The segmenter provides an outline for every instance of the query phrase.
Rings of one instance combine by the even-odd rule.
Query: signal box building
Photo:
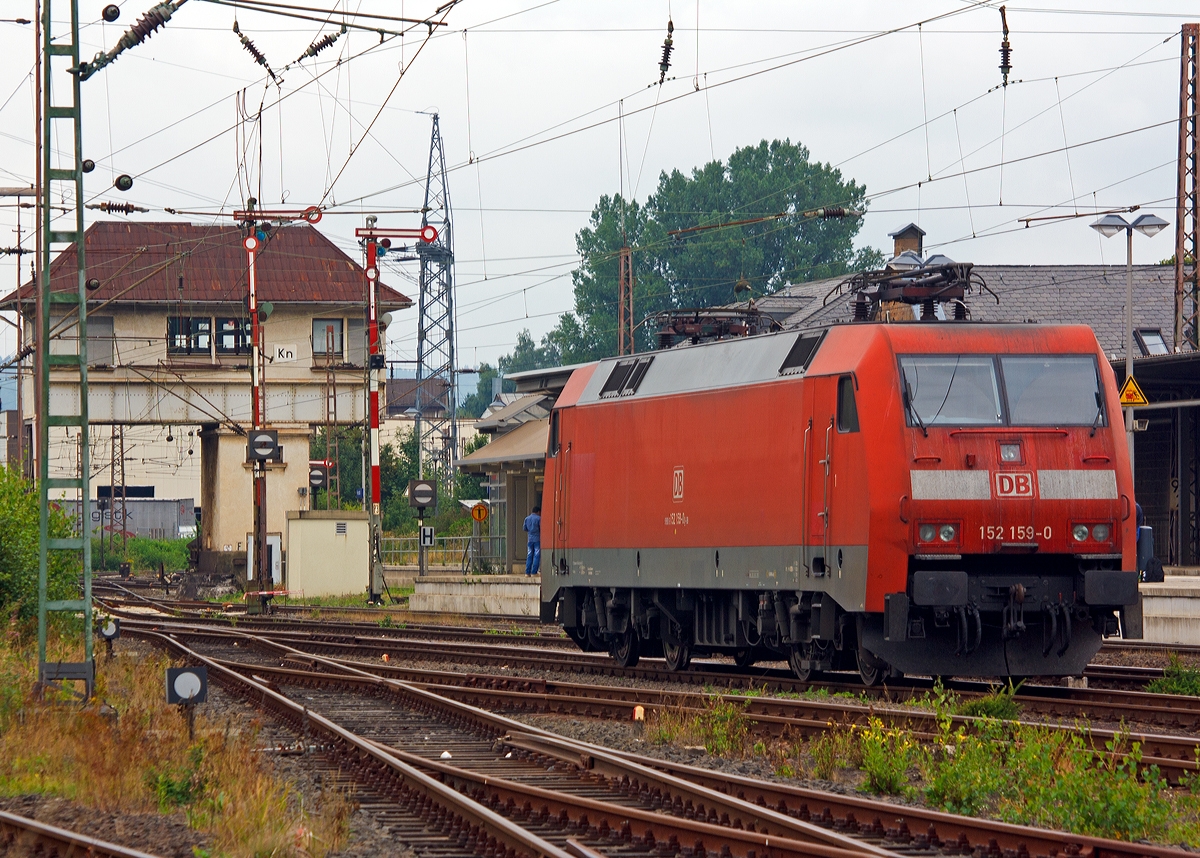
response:
[[[246,256],[239,227],[214,225],[98,221],[87,229],[89,421],[96,426],[165,426],[179,438],[195,432],[200,459],[201,569],[244,568],[247,536],[252,528],[252,480],[245,435],[251,424],[251,360]],[[267,426],[278,430],[284,456],[268,466],[268,531],[286,544],[286,513],[307,508],[309,441],[314,429],[328,420],[345,425],[365,420],[366,340],[366,278],[360,265],[311,225],[274,227],[259,254],[256,269],[260,301],[272,306],[265,324],[265,393]],[[21,311],[25,344],[34,342],[35,293],[30,283],[0,301],[2,308]],[[108,430],[91,429],[96,484],[108,484],[113,475]],[[50,265],[50,289],[75,290],[75,247],[62,252]],[[52,412],[77,401],[78,386],[56,381],[52,370],[50,395]],[[35,438],[33,374],[25,372],[23,394],[26,439]],[[78,334],[58,329],[52,318],[51,354],[78,350]],[[411,300],[381,283],[379,314],[409,308]],[[54,434],[50,474],[80,441]],[[126,482],[146,481],[127,472]]]

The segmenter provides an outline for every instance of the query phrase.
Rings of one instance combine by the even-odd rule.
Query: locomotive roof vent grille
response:
[[[810,364],[826,331],[821,331],[816,333],[802,335],[796,340],[779,369],[779,375],[789,375],[802,373]]]
[[[613,367],[599,394],[600,398],[610,398],[635,394],[654,359],[653,355],[647,357],[631,358],[618,361]]]

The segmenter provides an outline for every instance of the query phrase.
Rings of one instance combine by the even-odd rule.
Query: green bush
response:
[[[1150,681],[1147,686],[1147,691],[1152,693],[1195,696],[1200,696],[1200,669],[1185,665],[1180,660],[1177,653],[1171,653],[1168,666],[1164,670],[1164,677]]]
[[[981,697],[968,700],[958,706],[958,714],[966,716],[989,718],[1000,720],[1018,720],[1021,714],[1021,709],[1015,698],[1016,693],[1021,683],[1014,686],[1010,679],[1007,685],[994,688],[987,694]]]
[[[37,611],[39,520],[38,492],[35,484],[22,478],[16,471],[0,467],[0,608],[7,614],[15,612],[22,620],[35,616]],[[78,588],[77,582],[82,570],[81,557],[73,552],[52,552],[47,577],[48,599],[77,598]],[[55,504],[51,504],[49,527],[50,537],[60,538],[72,535],[75,520]]]
[[[862,770],[866,776],[862,790],[879,794],[896,795],[905,794],[909,790],[907,772],[919,749],[913,738],[899,728],[885,726],[879,718],[871,716],[866,727],[858,731]]]
[[[160,540],[141,537],[135,537],[127,539],[124,554],[118,539],[111,549],[105,546],[102,553],[99,536],[92,539],[93,568],[97,570],[117,571],[121,562],[130,562],[133,572],[157,572],[160,562],[167,573],[186,570],[189,563],[189,539]]]
[[[712,755],[723,755],[742,752],[749,733],[749,723],[744,711],[744,705],[718,699],[710,703],[705,711],[697,717],[696,729],[706,750]]]

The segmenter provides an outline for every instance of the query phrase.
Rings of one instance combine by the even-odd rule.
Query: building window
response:
[[[215,334],[216,350],[219,355],[241,355],[250,353],[251,337],[251,325],[249,319],[231,318],[217,318],[215,324]]]
[[[1160,328],[1143,328],[1136,331],[1139,346],[1143,355],[1165,355],[1170,353]]]
[[[212,321],[210,317],[185,317],[173,316],[168,318],[168,354],[177,355],[210,355],[210,344]]]
[[[332,328],[332,357],[340,359],[343,354],[343,319],[313,319],[312,328],[312,349],[314,356],[329,356],[330,331]]]

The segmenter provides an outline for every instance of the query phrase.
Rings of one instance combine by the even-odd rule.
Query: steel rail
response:
[[[362,653],[423,658],[456,656],[464,660],[512,664],[545,669],[584,668],[609,675],[673,682],[684,680],[711,683],[722,674],[705,672],[680,673],[648,666],[624,669],[606,660],[579,654],[572,658],[556,653],[551,657],[539,650],[463,645],[456,649],[440,645],[435,651],[419,641],[354,636],[351,641],[327,639],[334,636],[315,633],[302,635],[274,635],[262,641],[310,653],[314,651],[344,655]],[[1033,686],[1016,698],[1025,711],[1046,716],[1129,721],[1176,729],[1200,728],[1200,698],[1132,692]],[[829,713],[845,711],[851,706],[836,699],[787,699],[739,696],[733,699],[752,701],[756,711],[766,711],[770,705],[783,707],[785,715],[801,706],[817,711],[813,718],[828,719]],[[835,685],[822,683],[818,686],[872,696],[884,707],[876,711],[885,712],[890,704],[914,698],[919,689],[900,687],[867,690],[857,685]],[[730,684],[790,691],[802,691],[814,686],[789,677],[755,680],[743,674],[725,675]],[[189,626],[185,624],[158,624],[194,635],[224,636],[229,632],[209,626]],[[656,696],[678,700],[682,693],[638,689],[636,702],[648,703]],[[357,666],[391,676],[408,668],[377,664]],[[566,693],[578,693],[570,683],[555,683],[546,679],[541,686],[543,692],[555,687]],[[1177,750],[1168,757],[1180,761],[1193,760],[1185,769],[1195,768],[1192,750]],[[609,688],[608,695],[633,694],[636,690]],[[448,673],[450,684],[460,684],[462,673]],[[980,697],[984,692],[962,692],[963,698]],[[912,716],[933,720],[934,714],[915,712]],[[1106,739],[1115,737],[1115,731],[1106,732]],[[430,671],[418,672],[425,676],[438,675]],[[414,675],[412,681],[429,681]]]
[[[809,736],[852,725],[864,725],[872,716],[889,725],[903,727],[917,738],[933,742],[940,734],[937,713],[919,710],[857,705],[818,700],[798,700],[643,690],[641,701],[605,696],[609,687],[578,686],[579,694],[550,693],[445,685],[435,685],[439,695],[476,707],[495,705],[509,710],[630,720],[634,709],[640,705],[645,711],[678,712],[692,716],[705,713],[704,698],[743,705],[743,715],[764,734]],[[1087,728],[1025,721],[1012,722],[1058,733],[1082,733],[1100,755],[1124,758],[1122,752],[1106,750],[1108,742],[1119,748],[1122,739],[1141,744],[1143,755],[1139,766],[1143,769],[1155,766],[1175,782],[1185,773],[1200,770],[1196,760],[1196,738]],[[287,668],[240,664],[241,669],[298,681],[310,676],[325,676]],[[945,716],[952,726],[972,729],[985,720],[974,716]],[[377,674],[356,668],[347,663],[320,659],[329,666],[378,678]]]
[[[100,858],[160,858],[153,854],[122,846],[67,830],[12,813],[0,811],[0,848],[5,854],[70,855],[80,854]]]
[[[253,692],[253,702],[261,708],[268,707],[289,722],[301,722],[308,727],[316,727],[328,735],[330,739],[348,749],[352,756],[374,768],[384,768],[399,781],[402,789],[415,790],[441,805],[471,828],[470,839],[482,850],[493,850],[498,843],[520,855],[532,855],[538,858],[572,858],[568,853],[484,806],[399,759],[369,741],[299,704],[265,684],[244,676],[193,650],[170,636],[153,632],[138,633],[173,650],[188,660],[207,667],[214,678],[226,680],[244,691]]]
[[[738,855],[759,855],[774,858],[894,858],[894,854],[865,842],[703,787],[646,769],[643,775],[661,783],[676,782],[686,791],[689,804],[695,798],[699,806],[689,805],[697,816],[704,812],[704,819],[677,817],[546,790],[428,760],[357,736],[334,722],[288,699],[272,681],[264,681],[258,673],[276,673],[255,665],[239,665],[252,674],[248,678],[219,659],[210,658],[163,634],[136,632],[223,673],[225,677],[238,677],[255,691],[253,702],[262,705],[269,698],[277,710],[283,702],[291,706],[293,716],[300,715],[347,745],[374,747],[383,761],[403,765],[412,771],[431,770],[441,779],[425,777],[452,796],[506,820],[479,800],[481,787],[496,796],[492,808],[505,799],[524,802],[538,800],[560,814],[566,809],[569,816],[600,815],[626,838],[670,835],[674,843],[681,837],[708,839],[738,848]],[[352,684],[369,693],[383,692],[400,697],[409,708],[432,708],[454,722],[470,721],[488,726],[497,737],[520,723],[442,698],[420,689],[365,674],[361,676],[306,674],[307,680],[318,679],[325,683]],[[712,807],[725,818],[712,822]],[[737,821],[726,824],[730,811],[738,815]],[[461,793],[469,792],[477,798],[466,798]],[[739,829],[743,815],[748,821]]]
[[[1094,858],[1179,858],[1187,852],[1170,847],[1117,841],[958,815],[924,808],[761,780],[600,747],[528,729],[505,737],[506,744],[557,759],[570,760],[598,773],[623,773],[622,760],[631,760],[719,790],[746,797],[786,813],[793,813],[839,830],[853,831],[866,827],[879,829],[886,818],[891,824],[884,835],[887,840],[911,844],[915,849],[953,847],[966,856],[990,840],[999,848],[1037,855],[1051,855],[1057,852]],[[984,846],[984,855],[994,851]]]
[[[503,742],[513,748],[572,763],[602,775],[633,790],[665,789],[666,794],[699,786],[752,803],[760,809],[771,805],[780,814],[845,831],[882,837],[899,848],[931,849],[970,854],[979,846],[985,856],[995,853],[1000,842],[1020,855],[1060,853],[1098,858],[1124,858],[1182,856],[1185,852],[1167,847],[1128,843],[970,818],[929,810],[775,784],[606,749],[562,737],[428,692],[395,680],[382,680],[386,687],[421,696],[449,713],[481,719],[493,727],[508,727]],[[379,690],[379,678],[328,658],[308,657],[329,668],[352,671],[364,687]],[[340,682],[349,679],[345,674],[314,674],[277,669],[301,683],[315,681]],[[716,807],[712,793],[685,793],[690,801]],[[656,782],[647,769],[658,770],[677,777],[670,782]],[[412,764],[437,770],[440,764],[414,757]],[[865,825],[857,821],[856,814],[876,819]],[[897,824],[886,829],[880,820],[886,818]],[[260,666],[247,665],[248,670],[263,670]]]

